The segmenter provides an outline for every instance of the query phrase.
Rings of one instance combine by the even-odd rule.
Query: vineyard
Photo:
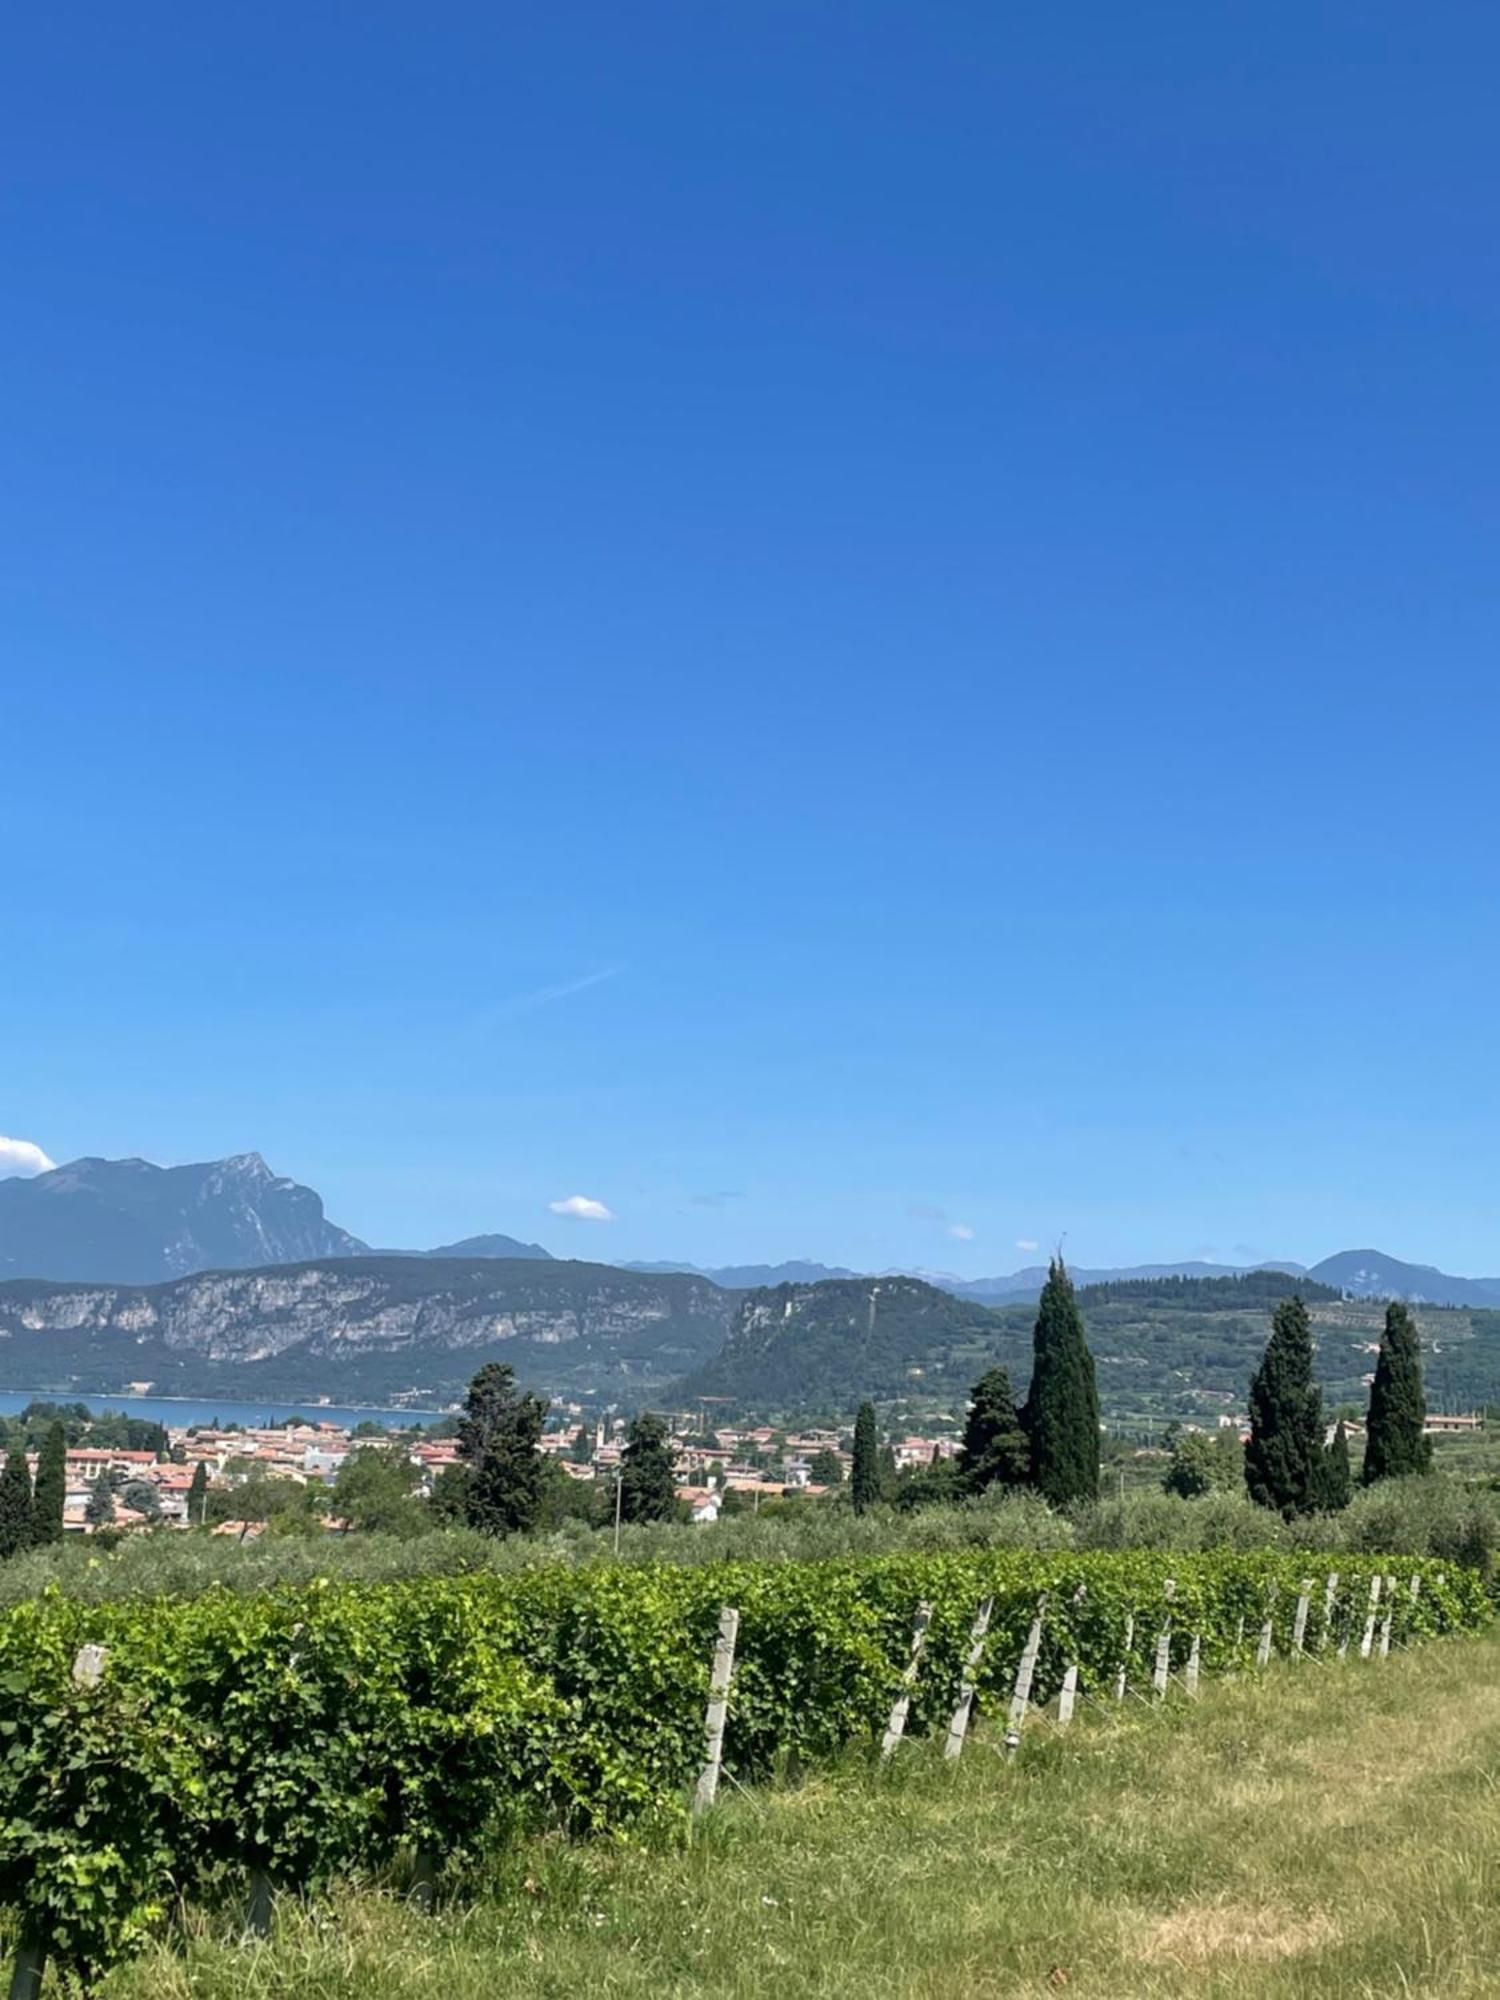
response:
[[[1040,1704],[1151,1698],[1211,1674],[1253,1670],[1275,1655],[1372,1654],[1487,1623],[1490,1604],[1474,1572],[1425,1560],[1339,1556],[1310,1576],[1305,1555],[1053,1555],[976,1551],[820,1563],[552,1569],[521,1573],[87,1605],[53,1594],[12,1608],[0,1630],[0,1897],[20,1949],[20,1990],[35,1990],[47,1958],[88,1978],[137,1946],[177,1900],[243,1898],[263,1923],[273,1890],[314,1891],[341,1875],[407,1866],[420,1886],[530,1832],[669,1834],[705,1795],[705,1764],[744,1784],[829,1761],[850,1746],[889,1747],[901,1729],[960,1747],[970,1707],[1019,1729]]]

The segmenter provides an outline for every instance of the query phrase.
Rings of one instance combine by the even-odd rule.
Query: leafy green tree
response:
[[[1171,1443],[1171,1462],[1162,1480],[1164,1490],[1185,1498],[1198,1497],[1214,1491],[1227,1490],[1240,1483],[1243,1476],[1236,1440],[1232,1449],[1224,1439],[1205,1433],[1179,1429]]]
[[[1097,1499],[1100,1455],[1099,1409],[1094,1365],[1072,1283],[1060,1255],[1052,1259],[1040,1302],[1034,1335],[1034,1368],[1025,1412],[1030,1458],[1030,1482],[1053,1506]]]
[[[1017,1409],[1007,1368],[997,1366],[987,1371],[974,1386],[957,1464],[962,1491],[974,1496],[994,1485],[1016,1488],[1025,1484],[1029,1476],[1029,1448]]]
[[[941,1459],[933,1463],[909,1468],[898,1475],[890,1491],[890,1496],[898,1512],[914,1512],[928,1506],[954,1504],[962,1498],[964,1490],[958,1465],[955,1459]]]
[[[33,1544],[33,1497],[31,1476],[26,1452],[13,1446],[6,1456],[0,1476],[0,1558],[9,1558],[22,1552]]]
[[[116,1516],[115,1499],[113,1485],[107,1473],[101,1473],[94,1482],[85,1511],[85,1518],[89,1526],[96,1530],[113,1526]]]
[[[1424,1432],[1426,1413],[1422,1379],[1419,1336],[1414,1319],[1404,1302],[1394,1301],[1388,1305],[1369,1402],[1363,1480],[1366,1486],[1382,1479],[1428,1473],[1431,1468],[1432,1444]]]
[[[864,1514],[881,1499],[882,1487],[875,1410],[873,1404],[867,1400],[859,1403],[855,1423],[850,1487],[853,1507],[856,1514]]]
[[[160,1522],[162,1511],[159,1492],[153,1484],[144,1480],[131,1480],[123,1487],[120,1497],[122,1503],[151,1523]]]
[[[1340,1419],[1336,1426],[1333,1438],[1324,1449],[1320,1469],[1319,1508],[1328,1513],[1340,1512],[1349,1505],[1353,1488],[1347,1432],[1344,1421]]]
[[[431,1525],[426,1510],[413,1494],[418,1474],[401,1443],[363,1444],[350,1452],[339,1467],[332,1488],[332,1510],[356,1530],[413,1536]]]
[[[1249,1386],[1251,1433],[1245,1460],[1246,1485],[1251,1499],[1290,1518],[1316,1510],[1321,1502],[1323,1445],[1321,1394],[1313,1379],[1313,1346],[1307,1308],[1300,1297],[1292,1296],[1275,1307],[1272,1330],[1260,1364]]]
[[[488,1363],[472,1379],[458,1427],[459,1452],[471,1472],[467,1498],[469,1525],[494,1536],[529,1532],[536,1524],[541,1509],[546,1469],[539,1447],[548,1403],[536,1394],[517,1391],[513,1370],[506,1364]]]
[[[206,1520],[209,1483],[206,1461],[200,1459],[195,1466],[187,1497],[187,1517],[191,1526],[203,1526]]]
[[[844,1475],[842,1460],[836,1450],[825,1446],[813,1454],[809,1464],[810,1477],[813,1483],[830,1488],[842,1486]]]
[[[467,1523],[469,1518],[469,1488],[472,1478],[471,1468],[461,1463],[449,1463],[441,1468],[433,1479],[428,1505],[438,1522],[445,1526],[455,1526]]]
[[[675,1453],[670,1443],[666,1420],[653,1412],[643,1412],[629,1426],[621,1459],[620,1517],[629,1523],[672,1520],[677,1510],[674,1473]]]
[[[580,1480],[569,1475],[557,1459],[549,1457],[546,1461],[542,1504],[538,1525],[544,1530],[556,1529],[567,1521],[581,1521],[592,1527],[604,1526],[613,1519],[613,1482],[598,1479]]]
[[[32,1536],[34,1544],[41,1546],[63,1539],[66,1499],[66,1431],[62,1421],[53,1421],[48,1427],[39,1450],[32,1509]]]

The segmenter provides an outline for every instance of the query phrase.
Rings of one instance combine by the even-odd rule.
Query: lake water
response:
[[[365,1420],[395,1428],[430,1422],[450,1413],[438,1410],[398,1409],[325,1405],[278,1401],[256,1403],[143,1396],[62,1393],[53,1391],[0,1391],[0,1414],[17,1414],[34,1400],[86,1403],[95,1414],[114,1410],[174,1427],[213,1424],[258,1427],[280,1423],[290,1418],[316,1422],[328,1422],[348,1429]]]

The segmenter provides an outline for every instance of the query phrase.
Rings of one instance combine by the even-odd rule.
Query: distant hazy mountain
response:
[[[1240,1276],[1251,1270],[1278,1270],[1293,1276],[1304,1274],[1306,1267],[1291,1261],[1267,1260],[1251,1265],[1228,1265],[1192,1260],[1182,1262],[1121,1267],[1068,1267],[1076,1287],[1100,1284],[1178,1277],[1199,1279]],[[930,1281],[960,1296],[987,1302],[999,1302],[1038,1297],[1047,1276],[1047,1266],[1037,1265],[1024,1268],[1012,1274],[969,1281],[930,1274]]]
[[[867,1277],[909,1277],[958,1297],[986,1303],[1012,1302],[1038,1297],[1047,1276],[1046,1265],[1028,1266],[1014,1273],[969,1280],[947,1271],[893,1266],[868,1274],[799,1259],[781,1263],[706,1267],[675,1261],[628,1263],[621,1268],[646,1272],[683,1272],[706,1277],[726,1289],[745,1290],[788,1284],[802,1285]],[[1225,1265],[1189,1260],[1177,1263],[1105,1268],[1070,1267],[1076,1285],[1173,1277],[1203,1278],[1237,1276],[1253,1269],[1281,1270],[1296,1276],[1307,1268],[1297,1263],[1270,1260],[1251,1265]]]
[[[537,1243],[527,1243],[503,1234],[486,1234],[463,1239],[453,1243],[413,1254],[431,1258],[478,1258],[552,1260],[552,1253]]]
[[[396,1393],[437,1407],[460,1395],[476,1369],[489,1359],[510,1362],[526,1385],[560,1396],[580,1391],[636,1403],[718,1351],[734,1313],[734,1297],[700,1277],[628,1273],[612,1267],[550,1259],[430,1258],[398,1255],[351,1256],[235,1271],[217,1268],[152,1286],[0,1280],[0,1386],[70,1394],[119,1393],[132,1381],[150,1380],[159,1394],[381,1401]]]
[[[804,1284],[852,1278],[862,1275],[842,1267],[830,1267],[814,1262],[791,1260],[777,1264],[754,1264],[705,1268],[682,1262],[634,1262],[623,1265],[624,1269],[653,1273],[688,1273],[705,1277],[725,1289],[744,1290],[790,1283]]]
[[[227,1269],[361,1253],[366,1245],[326,1220],[321,1199],[313,1190],[273,1173],[257,1152],[212,1162],[164,1168],[140,1159],[79,1159],[29,1179],[0,1179],[0,1276],[148,1284],[207,1269]]]
[[[1500,1278],[1466,1278],[1447,1274],[1435,1267],[1405,1262],[1373,1249],[1340,1252],[1312,1267],[1309,1276],[1357,1296],[1395,1298],[1442,1305],[1500,1307]]]

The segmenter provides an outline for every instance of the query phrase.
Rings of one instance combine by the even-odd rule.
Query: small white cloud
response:
[[[0,1177],[29,1177],[50,1171],[56,1164],[39,1145],[27,1140],[0,1135]]]
[[[966,1242],[973,1240],[976,1231],[970,1226],[963,1223],[954,1223],[948,1226],[947,1235],[956,1240]]]
[[[569,1197],[551,1201],[548,1205],[553,1213],[578,1219],[600,1222],[609,1222],[615,1219],[614,1213],[603,1202],[581,1195],[574,1195]]]
[[[1016,1240],[1015,1247],[1018,1251],[1026,1253],[1033,1253],[1038,1250],[1039,1244],[1037,1240],[1022,1238]]]

